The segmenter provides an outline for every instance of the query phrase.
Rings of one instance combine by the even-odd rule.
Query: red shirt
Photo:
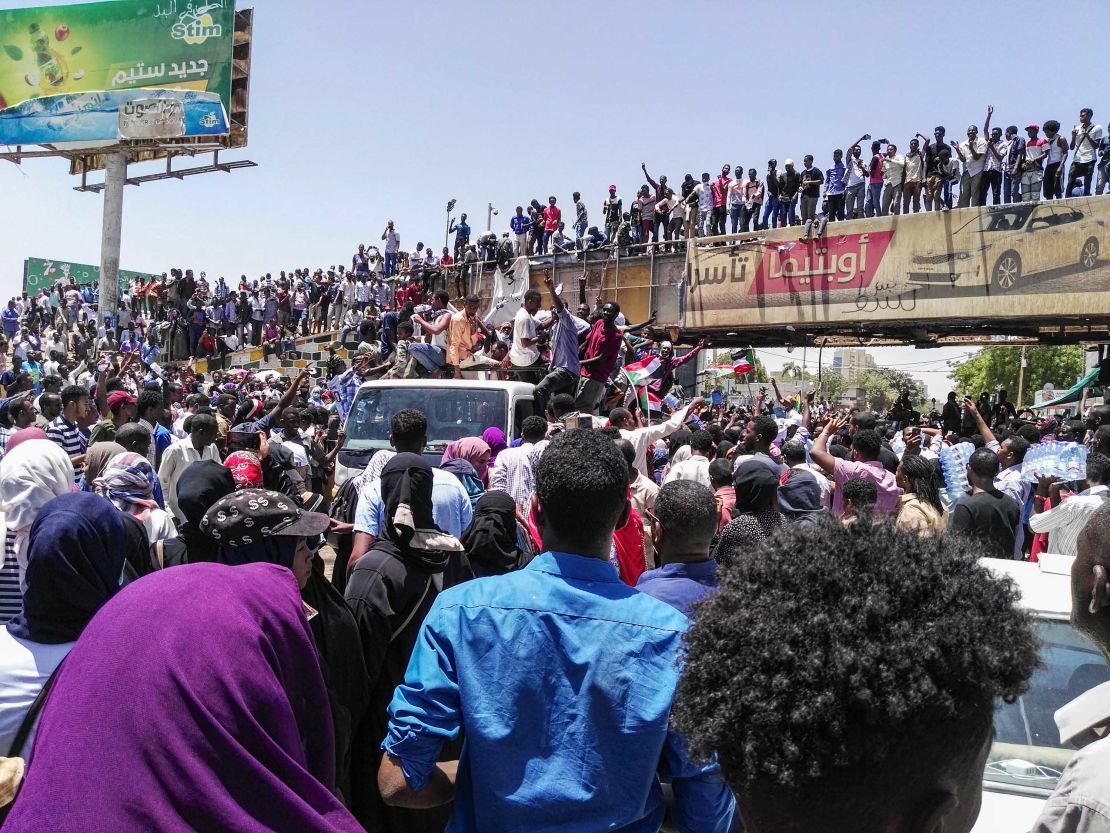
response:
[[[619,568],[620,581],[630,586],[635,586],[639,577],[645,570],[644,541],[644,523],[634,508],[630,510],[629,518],[624,526],[614,531],[613,541]]]
[[[725,205],[727,195],[728,187],[731,182],[731,178],[721,175],[713,182],[711,189],[713,204],[714,207],[721,207]]]
[[[543,210],[544,222],[544,230],[547,232],[553,232],[557,230],[559,222],[561,218],[561,211],[556,205],[549,205]]]
[[[443,255],[440,260],[440,264],[443,266],[451,266],[454,262],[452,257],[448,254],[449,255]]]
[[[604,356],[601,361],[581,368],[581,375],[592,380],[603,383],[607,380],[617,361],[623,337],[619,330],[614,326],[610,332],[606,330],[604,320],[598,319],[586,337],[584,358],[589,359],[599,355]]]

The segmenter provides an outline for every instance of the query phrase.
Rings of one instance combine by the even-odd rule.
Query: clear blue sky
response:
[[[260,168],[126,189],[122,267],[159,273],[174,265],[230,277],[348,262],[358,242],[377,241],[387,219],[394,219],[406,248],[419,240],[442,247],[446,201],[455,197],[476,230],[484,228],[487,202],[502,210],[493,227],[505,228],[513,206],[554,193],[565,207],[575,189],[583,194],[593,218],[610,182],[627,198],[642,181],[639,162],[675,181],[729,164],[765,170],[766,161],[813,153],[823,168],[833,151],[866,132],[904,145],[913,134],[943,123],[957,137],[993,103],[996,125],[1058,119],[1069,130],[1081,106],[1092,106],[1101,125],[1110,115],[1097,33],[1110,29],[1110,2],[1074,0],[1055,6],[1021,0],[994,6],[942,0],[927,3],[801,2],[766,4],[728,2],[527,4],[262,0],[257,4],[251,90],[250,147],[226,158],[252,158]],[[0,163],[0,191],[7,206],[0,236],[0,295],[18,290],[26,255],[98,263],[101,199],[74,191],[64,161]],[[876,354],[900,364],[968,353],[966,349],[924,353],[907,348]],[[943,373],[924,377],[934,391],[945,387]],[[0,0],[0,9],[28,5]]]

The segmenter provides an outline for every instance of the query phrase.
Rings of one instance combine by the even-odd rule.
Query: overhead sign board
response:
[[[1110,308],[1110,199],[1098,197],[1015,204],[830,223],[825,237],[799,241],[799,228],[777,229],[732,245],[713,248],[697,247],[690,255],[684,326],[696,329],[830,325],[836,326],[937,321],[1016,320],[1105,315]]]
[[[183,136],[227,134],[231,106],[235,17],[234,0],[115,0],[103,2],[0,11],[0,143],[16,145],[106,141],[132,137],[120,134],[121,124],[130,129],[133,123],[123,111],[133,101],[156,98],[181,101]]]

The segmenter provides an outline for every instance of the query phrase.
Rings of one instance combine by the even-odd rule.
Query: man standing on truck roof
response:
[[[572,314],[555,291],[552,276],[544,275],[544,282],[551,295],[556,322],[551,341],[551,355],[548,374],[534,388],[535,413],[546,414],[548,400],[561,393],[576,394],[580,376],[579,336],[590,331],[590,324]]]

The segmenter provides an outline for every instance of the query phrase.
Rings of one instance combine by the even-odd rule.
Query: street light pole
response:
[[[447,218],[445,230],[445,239],[444,248],[448,248],[448,244],[451,225],[451,212],[456,204],[456,199],[452,199],[447,203],[446,210]]]
[[[486,231],[491,231],[492,227],[492,216],[497,213],[497,211],[490,202],[487,207],[487,227]]]

